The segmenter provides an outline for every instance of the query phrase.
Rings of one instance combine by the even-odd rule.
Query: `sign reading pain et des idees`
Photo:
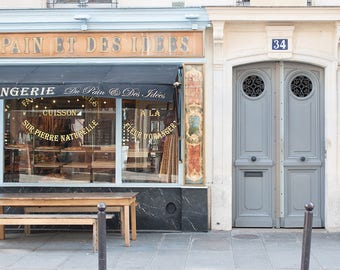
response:
[[[200,31],[182,31],[180,32],[101,32],[71,33],[67,32],[63,33],[0,33],[0,57],[9,57],[13,58],[30,57],[36,58],[47,57],[203,57],[203,33]]]

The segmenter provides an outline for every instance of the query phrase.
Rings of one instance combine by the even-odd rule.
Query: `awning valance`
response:
[[[170,65],[156,64],[150,65],[52,65],[18,66],[0,66],[0,99],[14,99],[48,97],[87,96],[110,98],[138,99],[147,100],[169,101],[173,100],[174,88],[174,84],[177,79],[179,65],[174,64]]]

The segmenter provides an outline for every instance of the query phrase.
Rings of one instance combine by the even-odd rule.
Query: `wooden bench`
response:
[[[59,192],[55,193],[0,193],[0,214],[5,214],[5,207],[54,207],[94,207],[103,202],[108,207],[121,207],[121,229],[124,233],[125,246],[130,246],[130,234],[132,240],[137,240],[136,225],[136,201],[138,193],[136,192],[90,192],[70,193]],[[5,234],[4,225],[0,225],[0,240],[5,239]],[[130,232],[130,225],[131,227],[131,235]]]
[[[0,225],[92,225],[93,229],[93,251],[96,252],[98,251],[98,220],[97,215],[93,214],[0,214]],[[106,215],[107,219],[113,218],[113,215]]]

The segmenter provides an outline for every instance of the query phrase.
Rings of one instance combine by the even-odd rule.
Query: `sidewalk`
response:
[[[251,270],[283,269],[287,270],[300,269],[300,264],[302,248],[302,230],[280,229],[236,229],[232,231],[224,232],[192,233],[146,233],[138,232],[137,241],[132,241],[131,247],[125,247],[123,237],[117,233],[107,233],[107,270],[132,270],[136,269],[157,270],[208,270],[221,269],[230,270],[234,269]],[[10,233],[6,234],[7,239],[0,242],[0,270],[54,270],[58,269],[67,270],[98,270],[98,254],[92,252],[92,243],[91,232],[54,232],[34,233],[27,237],[22,233]],[[340,270],[340,233],[328,233],[324,230],[315,230],[312,235],[311,260],[310,269]]]

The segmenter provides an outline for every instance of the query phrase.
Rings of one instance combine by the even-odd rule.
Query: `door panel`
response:
[[[268,190],[271,185],[270,183],[271,179],[270,170],[262,169],[264,170],[248,170],[238,169],[238,186],[239,190],[237,200],[238,200],[237,204],[239,205],[237,217],[235,221],[235,226],[240,227],[248,227],[250,223],[252,227],[272,227],[271,198],[271,194],[270,190]]]
[[[267,135],[265,131],[267,127],[268,117],[267,113],[267,108],[266,103],[268,102],[267,98],[261,98],[255,102],[252,100],[248,100],[244,98],[241,105],[242,110],[241,113],[242,121],[241,119],[242,126],[240,127],[244,132],[241,133],[241,140],[242,138],[240,157],[243,158],[248,158],[250,154],[254,154],[264,156],[268,156],[268,150]]]
[[[323,130],[321,111],[321,106],[323,98],[320,88],[321,74],[321,69],[316,69],[309,66],[298,64],[288,64],[284,70],[285,92],[285,121],[284,125],[286,133],[285,139],[284,160],[283,164],[285,173],[284,179],[285,185],[285,194],[284,198],[285,204],[283,221],[281,225],[285,227],[303,227],[304,205],[310,201],[314,203],[313,218],[314,227],[320,227],[322,223],[320,215],[320,211],[322,203],[321,194],[322,194],[321,181],[323,158],[322,152]]]
[[[304,223],[302,223],[305,210],[304,205],[308,202],[313,202],[315,206],[313,212],[313,227],[321,227],[322,225],[320,214],[320,188],[319,184],[320,174],[320,170],[318,169],[309,168],[301,169],[287,168],[285,175],[285,190],[287,195],[285,199],[285,216],[283,220],[285,222],[281,225],[284,227],[302,227]]]
[[[236,182],[235,186],[237,191],[235,217],[234,222],[235,226],[242,227],[252,226],[253,227],[272,227],[273,223],[272,190],[273,145],[273,130],[272,83],[270,79],[273,70],[271,65],[263,65],[260,69],[257,64],[256,69],[242,68],[235,70],[236,81],[237,111],[236,121],[237,137],[235,150]]]
[[[291,104],[292,103],[298,103],[296,102],[291,102],[287,111],[293,112],[289,114],[288,125],[288,143],[287,141],[288,149],[288,158],[292,158],[298,156],[305,155],[308,153],[309,156],[313,154],[313,152],[315,156],[315,140],[316,134],[314,133],[315,127],[315,116],[313,110],[313,104],[308,103],[300,104]]]
[[[299,63],[269,62],[241,66],[234,69],[235,110],[234,157],[234,211],[233,215],[234,226],[241,227],[273,227],[275,220],[280,220],[277,226],[290,227],[302,227],[304,218],[304,205],[311,201],[315,204],[313,226],[318,227],[323,226],[322,212],[324,201],[324,190],[322,181],[324,173],[324,139],[323,88],[323,69]]]

